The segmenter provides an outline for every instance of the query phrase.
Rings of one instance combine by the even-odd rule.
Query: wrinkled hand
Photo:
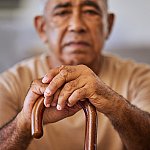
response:
[[[63,110],[67,104],[70,107],[74,106],[79,100],[82,101],[87,97],[90,101],[97,109],[98,110],[102,112],[103,110],[101,109],[106,109],[105,105],[106,106],[108,106],[107,91],[109,92],[109,89],[99,78],[91,69],[84,65],[80,65],[76,66],[63,66],[53,69],[50,70],[45,76],[42,80],[42,82],[50,85],[48,85],[44,94],[45,99],[44,100],[45,107],[56,106],[58,110]],[[54,99],[51,99],[51,95],[52,97],[54,93],[55,94]]]
[[[28,129],[30,129],[31,121],[31,116],[33,107],[38,98],[45,94],[44,93],[48,85],[49,84],[42,84],[41,79],[39,80],[35,80],[33,81],[25,99],[22,111],[20,112],[19,119],[22,124],[24,123]],[[78,104],[71,108],[67,106],[61,111],[59,111],[54,107],[46,108],[44,112],[43,120],[44,124],[48,123],[52,123],[63,119],[67,117],[71,116],[81,109],[81,108]],[[57,92],[52,96],[49,98],[53,99],[53,97],[56,97]]]

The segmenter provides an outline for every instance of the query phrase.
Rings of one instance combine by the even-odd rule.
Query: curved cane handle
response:
[[[84,149],[87,150],[96,150],[97,148],[97,115],[95,107],[87,100],[83,102],[80,102],[80,104],[83,109],[85,113],[86,119],[86,125],[85,138]],[[31,122],[32,136],[37,139],[42,137],[43,135],[43,121],[42,123],[43,117],[43,113],[45,108],[44,103],[43,104],[44,98],[42,97],[40,97],[36,102],[33,108],[32,113]]]
[[[42,137],[43,135],[43,115],[45,107],[44,104],[44,97],[40,97],[36,102],[34,105],[33,109],[32,109],[31,124],[32,135],[33,137],[38,139]]]

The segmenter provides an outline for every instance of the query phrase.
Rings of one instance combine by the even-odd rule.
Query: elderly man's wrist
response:
[[[21,111],[17,116],[16,118],[17,124],[18,129],[22,131],[25,131],[26,133],[31,135],[31,125],[30,121],[25,120],[23,116],[23,114]]]
[[[104,114],[109,118],[114,119],[118,118],[118,119],[124,114],[127,107],[129,107],[129,102],[123,97],[119,95],[118,98],[117,98],[114,100],[113,101],[111,105],[112,105],[111,108]]]

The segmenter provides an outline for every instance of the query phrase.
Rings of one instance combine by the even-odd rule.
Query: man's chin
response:
[[[63,64],[66,65],[78,65],[83,64],[88,66],[93,63],[92,59],[87,57],[88,56],[81,56],[83,57],[79,56],[81,57],[77,56],[75,57],[71,56],[69,57],[64,58],[66,59],[62,59]]]

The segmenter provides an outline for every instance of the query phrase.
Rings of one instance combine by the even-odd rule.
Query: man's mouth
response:
[[[65,44],[64,43],[63,49],[65,47],[69,47],[75,49],[82,49],[88,47],[90,47],[90,44],[88,42],[82,41],[77,41],[79,42],[72,41],[74,42],[69,42]]]

